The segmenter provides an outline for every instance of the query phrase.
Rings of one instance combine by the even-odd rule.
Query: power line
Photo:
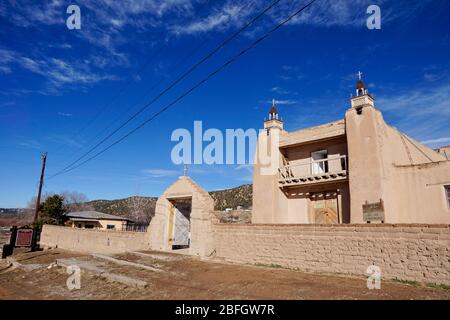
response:
[[[207,43],[203,40],[200,45],[197,46],[181,59],[177,63],[171,67],[169,73],[172,74],[174,70],[178,69],[182,65],[191,57],[201,48]],[[122,115],[121,114],[117,117],[105,127],[101,131],[94,136],[96,137],[100,137],[120,119]],[[164,78],[162,78],[153,84],[150,88],[149,94],[161,84],[164,82]],[[239,8],[238,15],[245,8],[251,7],[256,1],[252,1],[244,5]],[[126,112],[130,111],[136,107],[140,102],[133,104],[133,106],[127,109]],[[73,156],[78,152],[74,152],[71,156]],[[145,99],[150,98],[149,96]],[[205,4],[206,6],[206,1]]]
[[[169,74],[172,74],[174,70],[175,70],[182,65],[192,56],[202,47],[207,43],[203,40],[201,44],[197,46],[170,68]],[[112,122],[99,132],[96,136],[100,136],[107,130],[115,123],[120,119],[121,115],[118,116],[120,117],[115,118]],[[161,79],[153,84],[150,88],[149,94],[150,93],[157,87],[164,82],[164,78],[161,78]],[[239,10],[237,14],[239,14],[244,8],[248,8],[249,7],[255,3],[255,1],[251,1],[253,2],[248,2],[247,4],[240,7]],[[140,103],[135,103],[132,107],[127,109],[126,111],[129,111],[139,104]],[[208,2],[205,2],[205,6],[206,4]]]
[[[120,113],[115,119],[108,124],[96,134],[95,133],[94,137],[100,137],[117,122],[123,116]],[[198,46],[182,59],[172,68],[172,70],[182,64],[187,58],[203,46],[205,42],[201,42],[203,43],[199,46]],[[152,93],[154,89],[156,89],[163,81],[163,77],[151,85],[148,93]],[[73,135],[72,139],[80,133],[96,120],[91,118],[91,123],[87,125],[74,136]],[[139,105],[139,101],[127,109],[125,112],[129,112],[137,106]],[[81,147],[72,153],[71,153],[69,157],[75,156],[84,147]],[[106,110],[106,107],[103,109],[94,116],[94,118],[98,118],[98,116]],[[148,63],[141,68],[146,69],[148,65]],[[151,61],[151,60],[158,55],[155,55],[147,61]],[[134,75],[140,75],[139,72]],[[130,81],[126,87],[132,82]],[[124,89],[119,95],[123,93]],[[164,50],[160,50],[161,53]],[[114,103],[112,103],[108,106],[110,106]]]
[[[74,139],[77,137],[95,122],[102,113],[103,113],[116,102],[121,95],[125,92],[134,80],[135,76],[140,76],[141,72],[136,72],[125,84],[113,98],[99,110],[96,113],[87,123],[87,124],[79,129],[75,134],[70,137],[70,139]],[[167,48],[167,43],[163,43],[165,44],[159,48],[147,61],[141,68],[141,71],[145,70],[153,59],[163,52],[164,49]],[[60,151],[64,146],[60,146],[56,151]]]
[[[167,110],[206,82],[253,48],[291,20],[296,16],[313,4],[317,0],[312,0],[311,2],[296,11],[265,34],[257,39],[246,48],[241,51],[223,64],[200,81],[173,101],[160,110],[151,117],[146,120],[123,136],[108,146],[84,161],[75,166],[70,167],[54,174],[51,178],[52,178],[61,174],[69,172],[79,167],[100,155],[108,150],[125,139],[132,134],[143,127],[148,123]]]
[[[84,158],[130,122],[161,97],[194,71],[201,65],[208,60],[215,54],[246,29],[259,19],[267,12],[282,0],[276,0],[272,3],[236,32],[226,39],[218,46],[209,53],[180,76],[174,81],[165,89],[161,92],[149,102],[146,104],[129,118],[117,128],[99,142],[80,157],[68,165],[57,173],[63,172],[77,163]]]
[[[203,42],[198,46],[196,47],[192,50],[175,64],[171,69],[170,67],[170,73],[171,73],[180,66],[199,50],[199,49],[205,45],[205,42]],[[112,121],[105,127],[94,136],[97,137],[101,136],[117,122],[119,121],[122,116],[122,114],[118,114],[120,115],[117,117]],[[157,81],[153,83],[153,84],[150,88],[149,94],[161,84],[164,82],[164,78],[162,78]],[[130,107],[124,112],[128,112],[135,108],[135,107],[139,105],[139,101]],[[74,152],[72,156],[76,154],[78,152]],[[148,98],[150,97],[146,97],[146,99]]]

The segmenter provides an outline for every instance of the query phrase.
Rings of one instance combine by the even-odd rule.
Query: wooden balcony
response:
[[[289,164],[285,165],[279,169],[279,186],[281,187],[302,186],[307,185],[327,183],[340,181],[344,181],[348,179],[347,160],[347,155],[337,157],[321,159],[319,160],[312,160],[306,163],[292,164],[294,165]]]

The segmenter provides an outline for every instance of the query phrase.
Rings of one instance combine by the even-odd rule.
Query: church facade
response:
[[[447,148],[434,150],[419,143],[385,122],[382,113],[375,106],[375,101],[360,78],[356,87],[356,96],[351,97],[351,104],[342,120],[292,132],[285,131],[274,102],[269,112],[269,119],[264,122],[264,128],[267,136],[268,144],[276,143],[272,156],[278,158],[278,169],[271,174],[263,173],[264,165],[257,159],[254,166],[252,223],[309,224],[384,223],[407,223],[450,224],[450,158]],[[261,144],[258,144],[256,155],[260,152]]]

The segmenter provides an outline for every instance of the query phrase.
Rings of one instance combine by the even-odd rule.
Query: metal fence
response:
[[[127,224],[122,227],[122,231],[137,232],[146,232],[148,227],[148,225],[140,224]]]

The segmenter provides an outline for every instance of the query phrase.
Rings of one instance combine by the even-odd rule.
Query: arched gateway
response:
[[[164,193],[159,197],[156,204],[155,215],[151,221],[148,231],[150,239],[150,245],[153,250],[176,252],[185,253],[205,257],[211,254],[212,248],[211,224],[213,219],[214,202],[210,195],[187,176],[182,176],[176,182],[166,189]]]

